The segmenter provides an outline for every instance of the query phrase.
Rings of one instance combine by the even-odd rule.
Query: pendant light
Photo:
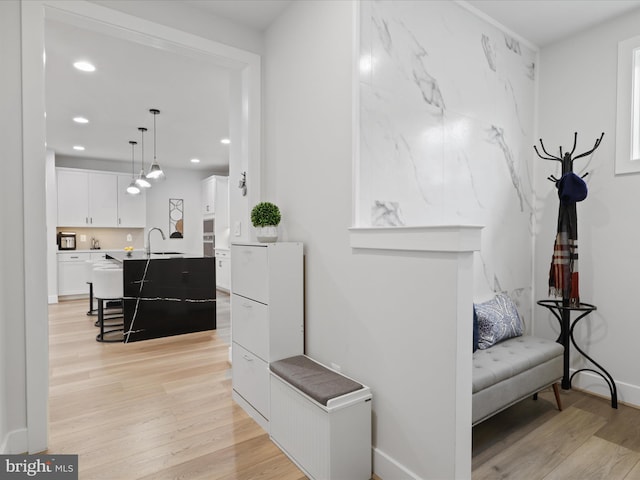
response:
[[[150,109],[149,111],[153,114],[154,122],[154,158],[153,163],[147,175],[147,178],[157,181],[162,180],[166,177],[164,173],[157,162],[156,157],[156,116],[161,112],[157,109]]]
[[[126,193],[132,195],[136,195],[140,193],[140,189],[137,185],[136,186],[134,168],[135,170],[134,161],[134,148],[137,143],[136,141],[128,141],[131,145],[132,151],[132,180],[130,184],[126,189]]]
[[[144,127],[139,127],[138,129],[141,133],[141,169],[139,174],[135,181],[135,185],[141,189],[149,188],[151,185],[147,179],[146,175],[144,173],[144,133],[148,129]]]

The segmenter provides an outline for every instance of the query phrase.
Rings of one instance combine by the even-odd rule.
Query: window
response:
[[[640,36],[619,42],[618,49],[618,69],[616,143],[616,150],[615,173],[620,174],[635,173],[640,172]]]

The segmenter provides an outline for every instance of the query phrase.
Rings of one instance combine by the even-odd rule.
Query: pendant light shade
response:
[[[139,127],[138,129],[141,133],[141,168],[140,172],[138,176],[135,180],[135,184],[138,188],[143,189],[151,187],[151,185],[147,179],[146,175],[144,173],[144,133],[148,129],[144,127]]]
[[[150,113],[152,113],[154,117],[154,157],[152,165],[148,173],[147,174],[147,178],[157,181],[165,179],[165,175],[158,163],[156,157],[156,116],[161,112],[157,109],[150,109]]]
[[[134,167],[135,169],[134,162],[134,148],[137,143],[136,141],[128,141],[131,145],[132,153],[132,180],[130,184],[126,189],[126,193],[130,195],[136,195],[140,193],[141,192],[140,188],[136,185],[135,178]]]

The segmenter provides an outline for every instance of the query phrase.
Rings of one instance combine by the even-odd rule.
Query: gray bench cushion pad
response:
[[[270,370],[277,375],[321,404],[326,406],[330,399],[364,388],[361,384],[332,371],[303,355],[299,355],[270,363]]]
[[[564,349],[561,345],[553,341],[531,336],[521,336],[501,342],[485,350],[478,350],[473,353],[473,393],[478,392],[546,362],[556,357],[562,357]]]

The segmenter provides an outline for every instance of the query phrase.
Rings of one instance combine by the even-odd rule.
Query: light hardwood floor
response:
[[[473,429],[473,480],[515,479],[521,480],[640,480],[640,410],[620,404],[617,410],[611,408],[609,400],[573,390],[560,392],[564,411],[558,412],[551,389],[539,395],[539,401],[528,399],[504,411]]]
[[[95,318],[86,316],[88,300],[65,301],[49,307],[50,345],[49,452],[55,454],[79,454],[79,478],[83,480],[184,479],[229,479],[296,480],[307,478],[269,439],[267,434],[231,399],[230,370],[228,360],[229,316],[228,296],[223,294],[219,297],[217,330],[127,344],[105,344],[94,341],[97,330],[93,325]]]
[[[307,477],[269,440],[267,434],[232,401],[228,355],[229,329],[229,304],[227,294],[219,296],[218,330],[127,344],[103,344],[95,341],[94,317],[86,317],[87,300],[66,301],[50,307],[50,454],[78,453],[80,480],[104,480],[221,479],[301,480]],[[551,390],[540,394],[539,401],[525,400],[473,429],[473,479],[558,480],[640,480],[640,411],[623,405],[617,410],[610,409],[609,401],[574,391],[560,391],[565,410],[558,413]]]

